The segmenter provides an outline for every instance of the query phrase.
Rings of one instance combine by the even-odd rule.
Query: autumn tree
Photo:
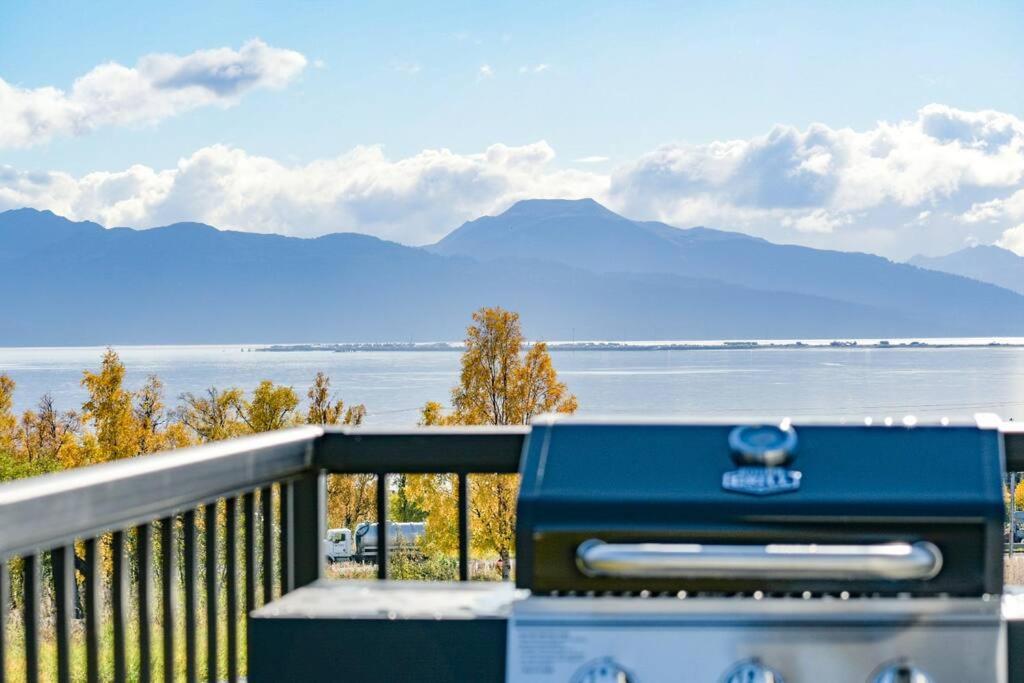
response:
[[[421,425],[526,425],[535,415],[547,412],[573,413],[577,407],[577,400],[559,380],[545,343],[537,342],[523,351],[524,341],[518,314],[498,308],[485,308],[473,313],[473,323],[467,330],[466,347],[461,360],[460,382],[452,391],[452,411],[446,414],[440,404],[429,401],[421,411]],[[497,554],[502,561],[503,578],[508,579],[511,553],[514,546],[515,511],[518,483],[517,475],[480,474],[470,477],[470,509],[473,547],[478,551]],[[450,552],[455,545],[457,516],[453,494],[455,478],[451,475],[421,475],[409,478],[410,492],[421,507],[429,512],[428,541],[439,550]]]
[[[108,348],[104,355],[98,372],[85,371],[81,383],[88,393],[89,397],[82,407],[85,420],[93,424],[101,459],[111,460],[134,456],[139,452],[140,435],[132,404],[132,394],[124,388],[125,367],[118,355],[113,349]]]
[[[334,474],[327,476],[327,518],[329,526],[352,528],[359,522],[371,518],[375,508],[374,475],[368,474],[340,475]],[[366,412],[365,406],[359,404],[346,408],[344,402],[332,393],[329,376],[319,371],[306,395],[309,400],[305,422],[314,425],[340,425],[358,426],[363,422]]]
[[[241,400],[238,412],[242,420],[251,432],[258,433],[281,429],[299,423],[296,411],[300,400],[293,388],[275,384],[268,380],[262,380],[253,392],[251,400]]]
[[[136,422],[137,448],[137,453],[151,453],[167,447],[164,436],[163,431],[168,420],[165,405],[163,401],[163,383],[154,373],[147,377],[146,383],[133,396],[133,414]]]
[[[13,413],[13,401],[16,384],[7,374],[0,374],[0,458],[4,455],[13,456],[17,434],[17,420]]]
[[[179,397],[180,403],[175,412],[176,419],[201,441],[207,442],[225,439],[244,434],[246,427],[240,416],[240,407],[243,401],[243,394],[240,389],[234,388],[221,391],[211,386],[205,393],[198,395],[188,392]]]
[[[13,400],[16,384],[7,374],[0,374],[0,481],[22,477],[36,473],[26,462],[19,450],[19,443],[20,431],[18,427],[18,422],[13,412]]]
[[[20,450],[29,462],[52,462],[61,469],[80,466],[89,463],[87,449],[82,448],[77,441],[81,426],[80,416],[75,411],[58,411],[51,394],[44,394],[39,401],[35,410],[26,410],[21,417]]]

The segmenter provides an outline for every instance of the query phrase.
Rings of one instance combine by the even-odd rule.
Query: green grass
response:
[[[448,557],[422,557],[397,553],[391,557],[390,574],[394,579],[450,581],[458,578],[458,561]],[[7,627],[7,650],[5,660],[5,681],[12,683],[24,681],[25,663],[24,636],[21,610],[10,611]],[[44,598],[38,639],[40,680],[56,680],[56,642],[54,636],[54,616],[48,600]],[[150,631],[152,679],[162,680],[165,663],[163,659],[163,621],[158,580],[154,582],[150,594],[154,596]],[[101,596],[100,680],[113,680],[113,634],[109,586]],[[175,643],[174,662],[175,680],[185,679],[185,627],[183,590],[179,587],[175,597],[174,639]],[[128,608],[129,622],[126,635],[126,661],[129,682],[139,680],[139,656],[136,600],[131,595]],[[84,620],[72,620],[72,681],[85,681],[86,658]],[[218,610],[218,679],[227,677],[227,630],[225,585],[222,576]],[[207,660],[207,633],[206,606],[200,589],[195,632],[199,678],[204,680]],[[343,580],[359,579],[370,580],[376,578],[376,565],[342,563],[326,567],[325,578]],[[473,561],[473,580],[500,580],[500,575],[493,562]],[[246,670],[245,617],[241,614],[238,621],[238,649],[239,671],[242,676]],[[240,575],[238,603],[240,612],[244,609],[244,598],[241,591],[243,581]]]
[[[25,680],[25,662],[24,633],[21,610],[11,610],[7,627],[8,649],[5,659],[5,680],[13,683]],[[42,620],[38,641],[40,680],[56,680],[56,640],[54,636],[52,615],[46,615]],[[100,680],[112,680],[114,676],[113,647],[113,630],[107,601],[103,612],[100,643]],[[163,644],[164,623],[159,605],[154,603],[154,617],[150,630],[151,655],[150,659],[153,680],[161,680],[164,671]],[[184,679],[186,662],[185,643],[185,621],[183,611],[183,591],[178,592],[174,625],[175,648],[173,666],[176,680]],[[133,600],[129,613],[129,626],[126,633],[126,665],[129,681],[138,681],[140,665],[136,605]],[[86,661],[84,620],[73,620],[72,625],[71,663],[73,681],[85,681]],[[195,628],[199,677],[204,678],[207,664],[205,604],[200,601]],[[218,678],[227,678],[227,625],[225,603],[222,599],[218,625]],[[244,674],[246,663],[245,632],[245,618],[241,615],[238,620],[238,637],[239,670]]]

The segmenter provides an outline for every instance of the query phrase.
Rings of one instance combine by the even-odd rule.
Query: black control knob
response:
[[[873,680],[873,683],[933,683],[933,679],[922,670],[909,663],[903,662],[885,666],[876,676]]]

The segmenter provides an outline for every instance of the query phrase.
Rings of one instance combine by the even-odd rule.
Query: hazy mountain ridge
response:
[[[993,284],[1024,294],[1024,258],[1009,250],[993,245],[976,245],[943,256],[935,257],[915,256],[908,263],[924,268],[958,275]]]
[[[532,200],[532,211],[514,211],[470,221],[429,248],[437,253],[464,255],[483,260],[533,254],[543,258],[597,272],[660,272],[699,278],[710,278],[746,287],[819,296],[907,313],[921,320],[935,320],[949,313],[951,307],[974,307],[982,300],[1019,308],[1019,296],[998,287],[894,262],[876,255],[815,249],[801,246],[777,244],[738,233],[701,228],[679,229],[661,223],[630,221],[589,200]],[[551,212],[566,217],[554,222],[535,208],[545,204],[555,205]],[[981,316],[974,323],[987,322]]]
[[[226,343],[461,339],[471,311],[483,305],[500,305],[522,312],[527,333],[534,339],[681,339],[999,335],[1024,334],[1024,298],[1002,289],[869,256],[782,246],[741,234],[702,228],[680,230],[660,223],[630,221],[593,202],[531,201],[518,203],[503,214],[467,223],[432,248],[414,248],[355,233],[336,233],[313,239],[220,230],[203,224],[183,223],[148,230],[110,229],[28,209],[0,213],[0,285],[8,294],[0,305],[0,345],[59,345],[125,343]],[[842,288],[828,281],[814,291],[785,291],[785,281],[735,271],[749,267],[749,254],[730,261],[728,254],[755,249],[794,250],[812,265],[816,257],[843,261],[847,272],[860,263],[897,269],[919,294],[970,302],[969,310],[941,317],[900,301],[868,302],[825,294]],[[816,265],[817,272],[829,272],[830,263]],[[522,234],[508,242],[502,234]]]

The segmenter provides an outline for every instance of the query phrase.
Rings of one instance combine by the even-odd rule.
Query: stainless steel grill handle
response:
[[[629,578],[699,578],[805,580],[927,580],[937,575],[942,568],[942,553],[930,542],[900,542],[865,545],[798,544],[728,545],[653,543],[606,543],[594,538],[579,544],[576,555],[577,565],[584,575]]]

